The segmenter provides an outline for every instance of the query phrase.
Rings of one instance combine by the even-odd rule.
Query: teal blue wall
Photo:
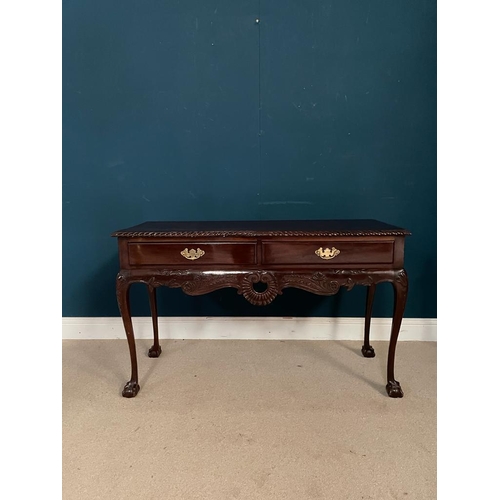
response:
[[[412,230],[406,246],[406,265],[411,281],[406,317],[436,317],[436,1],[402,2],[398,0],[319,1],[295,0],[198,0],[188,1],[74,0],[63,2],[63,316],[118,316],[114,287],[118,264],[116,240],[109,236],[112,231],[148,220],[287,219],[374,218]],[[265,309],[252,306],[230,289],[199,297],[185,297],[180,290],[159,289],[160,315],[362,316],[364,304],[363,287],[328,298],[290,289]],[[391,285],[379,286],[373,312],[378,316],[391,316],[392,305]],[[140,285],[132,286],[132,314],[148,315],[146,292]]]

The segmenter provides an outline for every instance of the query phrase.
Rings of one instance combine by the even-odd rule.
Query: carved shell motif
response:
[[[238,293],[243,294],[243,295],[247,301],[254,305],[261,306],[267,305],[273,301],[280,292],[278,286],[275,276],[266,272],[259,272],[257,273],[253,273],[246,276],[242,280],[240,289]],[[253,284],[260,282],[267,284],[267,288],[263,292],[255,291]]]

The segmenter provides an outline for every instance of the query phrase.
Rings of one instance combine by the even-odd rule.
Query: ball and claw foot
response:
[[[122,392],[122,396],[128,398],[132,398],[136,396],[140,389],[138,382],[134,381],[131,381],[127,382]]]
[[[153,345],[149,350],[148,352],[148,356],[151,358],[158,358],[160,355],[162,351],[161,347],[160,345],[156,346]]]
[[[386,386],[387,394],[388,392],[389,397],[394,398],[402,398],[404,393],[403,392],[401,387],[398,381],[392,380],[394,381],[389,381]]]
[[[368,358],[372,358],[375,357],[375,353],[374,348],[370,345],[367,346],[363,345],[361,350],[364,357]]]

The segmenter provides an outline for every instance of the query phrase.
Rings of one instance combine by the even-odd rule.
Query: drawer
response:
[[[303,264],[334,265],[341,264],[389,264],[393,262],[394,248],[394,241],[344,241],[326,241],[312,242],[295,241],[283,242],[263,242],[262,263],[275,265],[284,264]]]
[[[256,243],[231,243],[187,241],[185,242],[166,243],[160,242],[129,242],[128,247],[129,264],[133,266],[148,265],[209,265],[218,264],[225,265],[248,264],[256,264]]]

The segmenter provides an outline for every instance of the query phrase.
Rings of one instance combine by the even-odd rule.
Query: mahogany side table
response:
[[[356,285],[367,286],[364,339],[361,351],[364,357],[375,357],[375,352],[369,341],[370,326],[375,288],[378,283],[389,282],[393,285],[395,298],[388,354],[386,391],[390,397],[403,397],[403,390],[394,375],[395,352],[408,292],[408,276],[403,266],[405,237],[411,234],[407,230],[374,220],[301,220],[297,221],[245,221],[147,222],[112,233],[118,240],[120,268],[116,281],[116,293],[130,352],[131,366],[131,377],[124,387],[122,395],[129,398],[136,396],[139,390],[136,348],[129,303],[129,288],[132,283],[140,282],[147,285],[152,316],[154,342],[149,351],[149,357],[158,357],[162,351],[159,342],[156,288],[160,286],[180,288],[188,295],[200,295],[231,286],[253,305],[264,306],[272,302],[285,288],[294,287],[325,296],[336,294],[342,286],[350,290]],[[264,283],[264,291],[254,289],[255,283]]]

